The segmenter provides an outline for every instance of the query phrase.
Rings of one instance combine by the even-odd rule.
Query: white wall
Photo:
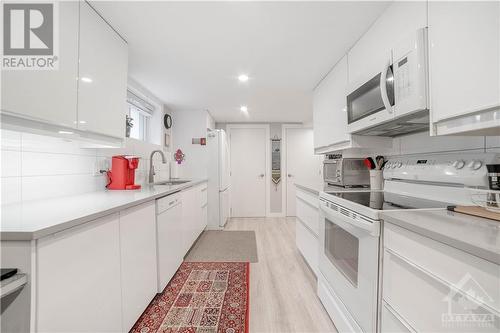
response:
[[[180,111],[175,110],[171,112],[173,121],[172,130],[173,142],[171,150],[174,154],[177,149],[181,149],[185,155],[185,159],[181,164],[176,166],[178,170],[176,175],[180,178],[198,179],[203,178],[207,178],[208,162],[207,146],[203,146],[198,144],[192,144],[192,138],[207,138],[207,129],[214,129],[215,125],[212,117],[206,110]]]

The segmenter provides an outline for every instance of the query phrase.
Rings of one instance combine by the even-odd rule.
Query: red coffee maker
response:
[[[119,155],[112,157],[112,166],[111,170],[107,172],[108,180],[107,189],[114,190],[131,190],[140,189],[141,185],[134,184],[135,180],[135,170],[137,169],[139,162],[139,158],[136,156]]]

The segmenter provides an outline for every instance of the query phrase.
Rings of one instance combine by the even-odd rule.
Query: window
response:
[[[127,115],[127,131],[126,136],[132,138],[143,141],[149,141],[150,129],[151,118],[156,108],[150,103],[146,101],[129,90],[127,93],[128,114]]]

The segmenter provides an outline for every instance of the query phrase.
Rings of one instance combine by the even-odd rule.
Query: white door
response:
[[[268,144],[266,137],[267,130],[264,126],[257,128],[230,128],[230,150],[231,172],[231,204],[233,217],[261,217],[266,216],[266,144]]]
[[[220,171],[219,169],[220,175],[220,186],[219,190],[223,190],[227,189],[230,185],[229,178],[229,149],[227,140],[227,136],[225,131],[221,130],[220,135],[220,146],[219,151],[220,157],[219,155]]]
[[[287,128],[285,131],[286,172],[284,180],[286,181],[286,216],[295,216],[296,207],[295,206],[295,182],[305,185],[312,186],[319,188],[322,182],[321,169],[321,155],[314,155],[313,130],[308,128]]]

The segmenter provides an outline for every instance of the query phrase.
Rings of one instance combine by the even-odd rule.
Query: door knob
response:
[[[264,174],[260,174],[259,177],[262,178],[266,175]]]
[[[294,176],[291,174],[287,174],[287,175],[289,178]]]

